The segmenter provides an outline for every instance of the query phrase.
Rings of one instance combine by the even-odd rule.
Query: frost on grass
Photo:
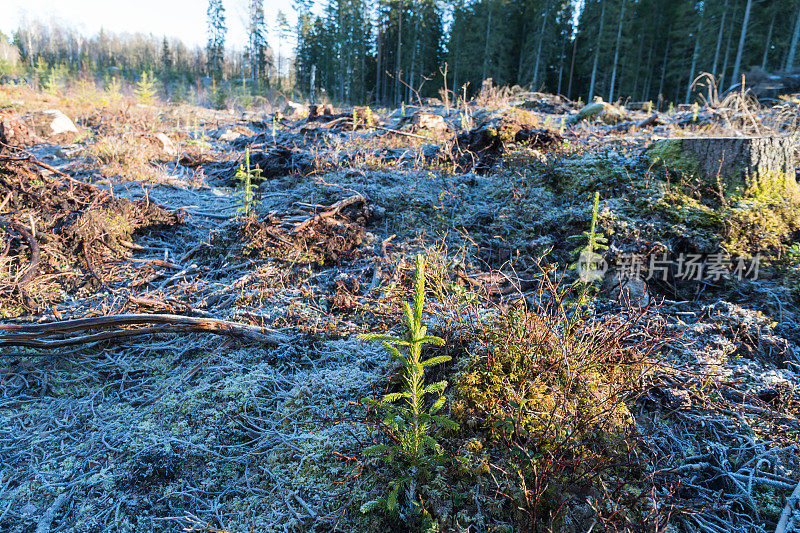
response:
[[[348,413],[346,402],[362,395],[364,386],[377,380],[385,369],[382,354],[354,340],[325,341],[308,350],[288,346],[270,350],[240,348],[221,351],[213,343],[176,337],[146,348],[120,347],[67,354],[69,358],[38,358],[36,366],[21,361],[4,383],[6,387],[19,381],[18,395],[2,398],[0,436],[4,478],[26,480],[13,490],[0,492],[0,507],[12,509],[3,517],[4,531],[24,531],[29,523],[20,511],[26,501],[36,517],[62,492],[69,492],[68,506],[74,517],[75,531],[162,531],[176,526],[163,523],[163,517],[192,515],[235,530],[252,529],[267,531],[333,523],[349,487],[341,483],[350,467],[333,459],[333,452],[353,448],[364,433],[363,426],[337,421]]]

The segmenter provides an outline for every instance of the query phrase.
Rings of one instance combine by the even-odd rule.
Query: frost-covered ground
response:
[[[536,297],[533,280],[540,264],[567,266],[573,259],[574,237],[589,228],[592,192],[600,191],[600,228],[610,240],[610,258],[641,249],[697,254],[722,246],[747,247],[741,232],[763,231],[779,243],[765,250],[764,276],[757,281],[719,280],[715,283],[649,283],[640,287],[654,304],[647,313],[662,318],[675,340],[651,374],[652,385],[631,409],[641,436],[653,453],[650,468],[669,490],[652,500],[671,508],[671,526],[680,531],[772,531],[797,481],[799,332],[795,264],[785,259],[798,229],[793,213],[752,221],[773,206],[709,207],[654,173],[642,150],[654,135],[702,135],[704,127],[728,127],[711,112],[697,124],[686,117],[664,118],[665,125],[636,132],[605,125],[581,123],[568,128],[559,114],[502,107],[470,110],[474,127],[494,120],[502,135],[505,121],[564,133],[558,149],[521,142],[498,151],[481,167],[464,168],[451,136],[406,129],[433,141],[362,128],[325,128],[303,121],[285,122],[274,137],[264,122],[250,121],[239,138],[209,124],[199,151],[196,130],[181,138],[183,154],[154,165],[155,180],[123,175],[103,176],[89,138],[73,156],[44,147],[32,151],[42,161],[126,197],[182,211],[184,223],[135,233],[132,249],[107,261],[106,287],[67,295],[42,313],[47,320],[132,312],[171,313],[224,319],[281,330],[291,341],[268,347],[197,333],[97,342],[53,351],[6,347],[0,359],[0,531],[162,531],[209,527],[227,531],[368,530],[382,527],[358,511],[384,484],[374,463],[366,464],[360,452],[374,437],[360,399],[384,393],[394,368],[380,347],[354,338],[363,331],[398,330],[414,253],[442,257],[444,290],[477,286],[496,296],[500,307]],[[514,523],[484,505],[492,490],[487,481],[469,514],[451,506],[448,530],[483,530]],[[248,145],[253,159],[273,174],[258,184],[251,206],[233,177]],[[314,221],[308,233],[296,226],[355,194],[364,198],[330,217]],[[431,294],[431,326],[444,332],[453,312]],[[433,109],[455,130],[465,119],[459,112]],[[620,309],[614,292],[602,291],[598,308]]]

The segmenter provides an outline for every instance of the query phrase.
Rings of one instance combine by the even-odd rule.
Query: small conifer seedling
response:
[[[413,307],[408,302],[404,303],[404,309],[407,332],[404,338],[378,334],[362,334],[357,337],[362,340],[377,340],[382,342],[386,349],[402,366],[402,391],[387,394],[379,401],[365,399],[366,403],[385,413],[384,423],[389,429],[395,441],[391,444],[381,444],[372,446],[364,450],[365,455],[378,457],[384,460],[398,476],[388,483],[390,490],[386,498],[361,508],[365,511],[381,505],[393,513],[399,510],[398,499],[403,489],[408,503],[417,505],[415,492],[418,481],[428,473],[431,467],[442,460],[443,451],[433,435],[434,426],[453,429],[457,427],[456,423],[444,416],[438,415],[445,403],[443,392],[447,386],[446,380],[425,384],[425,369],[448,361],[452,358],[446,355],[436,356],[422,361],[422,347],[427,344],[443,346],[444,340],[440,337],[428,335],[426,326],[421,323],[425,294],[424,258],[417,255],[414,283]],[[425,399],[430,395],[438,396],[427,408]]]

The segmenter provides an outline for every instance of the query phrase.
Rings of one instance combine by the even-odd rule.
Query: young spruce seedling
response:
[[[378,334],[362,334],[357,337],[362,340],[380,340],[386,349],[403,367],[402,391],[387,394],[379,401],[364,399],[365,403],[386,413],[383,423],[389,428],[394,439],[392,444],[374,445],[364,450],[365,455],[379,457],[387,463],[398,477],[389,482],[389,496],[363,508],[364,513],[377,506],[384,506],[389,511],[398,512],[398,500],[401,490],[405,488],[406,502],[417,506],[416,489],[418,481],[426,476],[430,468],[442,460],[443,451],[431,432],[434,425],[444,428],[456,428],[457,424],[448,418],[437,414],[445,405],[445,397],[442,393],[447,386],[447,381],[425,384],[425,369],[449,361],[452,357],[444,355],[422,360],[422,348],[425,344],[444,345],[444,340],[440,337],[427,335],[427,328],[421,323],[425,294],[424,258],[417,255],[414,283],[413,307],[408,302],[404,303],[405,321],[408,330],[404,338]],[[429,395],[439,395],[429,408],[425,408],[425,398]]]

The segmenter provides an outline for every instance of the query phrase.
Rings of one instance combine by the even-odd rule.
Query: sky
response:
[[[204,45],[207,39],[206,30],[207,0],[0,0],[0,31],[8,36],[25,20],[39,20],[46,23],[54,20],[77,29],[87,36],[96,35],[101,28],[115,33],[138,32],[177,38],[189,45]],[[239,49],[243,49],[246,42],[245,21],[247,17],[248,0],[224,0],[228,30],[226,46]],[[278,11],[282,10],[293,27],[296,19],[291,0],[264,0],[265,17],[268,25],[268,35],[270,46],[275,50],[278,44],[275,28],[275,19]],[[284,51],[291,43],[282,42],[281,47]]]

